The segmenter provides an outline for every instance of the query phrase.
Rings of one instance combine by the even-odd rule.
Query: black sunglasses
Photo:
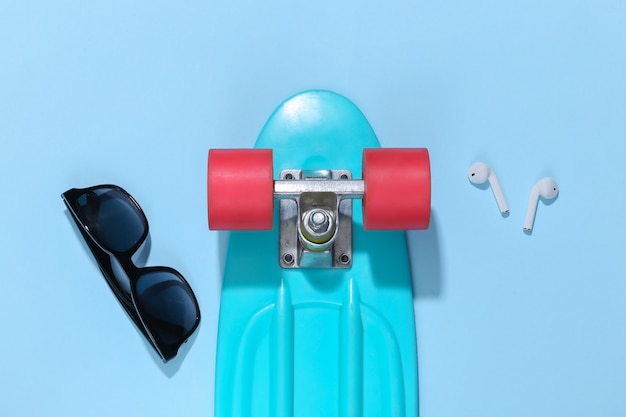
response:
[[[134,261],[141,257],[142,252],[149,246],[149,232],[147,218],[138,204],[124,189],[115,185],[100,185],[83,189],[71,189],[62,194],[63,199],[97,262],[106,280],[122,306],[157,352],[165,363],[176,355],[179,348],[191,335],[199,325],[200,317],[199,307],[194,294],[188,283],[180,273],[170,267],[137,267]]]

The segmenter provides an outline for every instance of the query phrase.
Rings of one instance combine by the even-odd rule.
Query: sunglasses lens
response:
[[[174,356],[180,346],[190,335],[195,328],[199,319],[199,309],[190,288],[180,277],[170,271],[150,271],[141,275],[136,284],[136,294],[135,301],[142,318],[164,356]]]
[[[124,192],[111,188],[100,188],[86,192],[78,197],[77,202],[79,214],[94,237],[111,250],[122,252],[131,249],[141,239],[147,227],[146,219]]]

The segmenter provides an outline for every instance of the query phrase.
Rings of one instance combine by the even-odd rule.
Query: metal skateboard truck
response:
[[[283,170],[279,178],[274,184],[274,197],[280,200],[280,261],[282,268],[348,268],[352,262],[352,199],[362,199],[364,192],[364,182],[360,180],[353,180],[349,170],[321,170],[317,171]]]
[[[272,151],[267,149],[249,149],[245,150],[213,149],[209,152],[208,176],[209,224],[212,230],[266,230],[272,228],[274,200],[279,200],[279,221],[280,237],[279,265],[284,268],[349,268],[352,263],[352,229],[353,199],[363,199],[363,220],[365,229],[392,230],[419,229],[428,227],[430,211],[430,171],[428,150],[418,148],[395,149],[363,149],[363,179],[353,179],[350,170],[311,170],[289,169],[282,170],[278,179],[273,181]]]

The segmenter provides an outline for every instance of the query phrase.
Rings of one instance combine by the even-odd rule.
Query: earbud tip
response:
[[[469,169],[467,173],[468,178],[471,183],[476,184],[482,184],[486,182],[488,178],[490,173],[490,169],[485,163],[481,162],[475,162]]]

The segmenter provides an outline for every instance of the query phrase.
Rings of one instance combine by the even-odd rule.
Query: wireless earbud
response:
[[[509,213],[509,209],[501,187],[497,177],[487,164],[480,162],[475,162],[470,168],[468,172],[468,178],[471,183],[476,184],[483,184],[488,181],[495,197],[498,207],[502,215],[505,215]]]
[[[558,186],[554,179],[546,177],[538,181],[533,187],[529,198],[527,210],[523,228],[525,232],[529,233],[532,231],[538,203],[540,197],[547,200],[551,200],[557,197],[559,192]]]

